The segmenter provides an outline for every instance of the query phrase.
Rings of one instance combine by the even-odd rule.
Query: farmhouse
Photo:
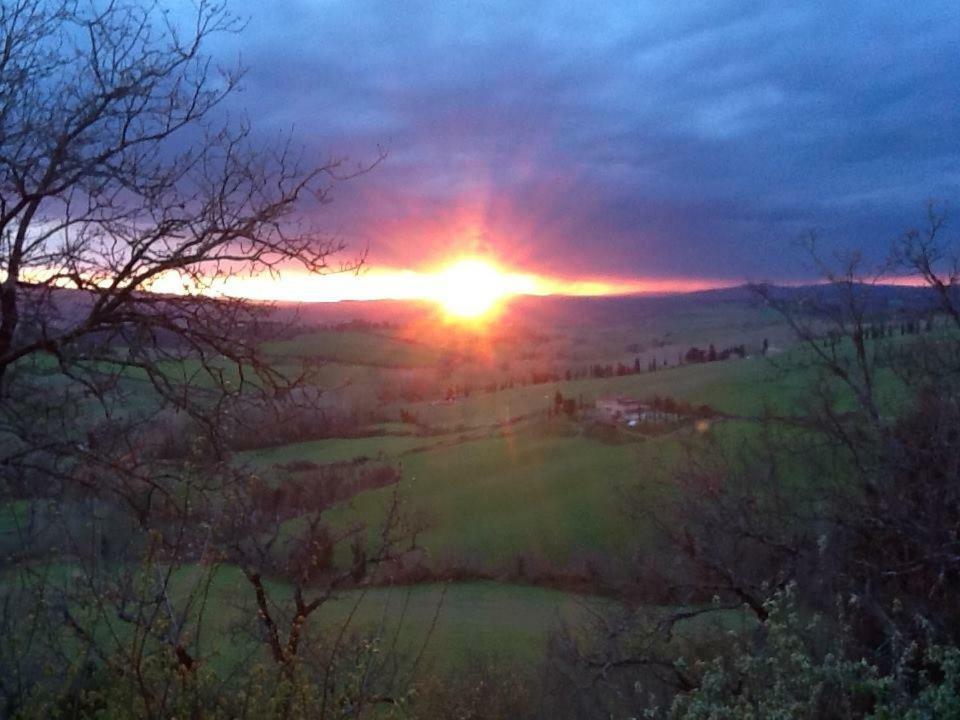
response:
[[[665,412],[639,400],[623,396],[603,397],[597,399],[595,405],[597,416],[601,419],[608,422],[625,422],[631,425],[638,423],[654,423],[675,421],[679,418],[678,414]]]
[[[644,404],[638,400],[623,396],[615,397],[602,397],[597,399],[595,405],[597,413],[603,418],[612,421],[633,419],[638,417],[647,408]]]

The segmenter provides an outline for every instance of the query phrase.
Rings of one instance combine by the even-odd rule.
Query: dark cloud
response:
[[[918,219],[928,198],[956,199],[960,185],[960,82],[960,5],[951,1],[818,3],[504,2],[488,3],[303,0],[279,3],[247,1],[233,7],[251,20],[241,36],[221,40],[218,53],[240,53],[250,72],[238,100],[262,133],[293,127],[312,155],[347,154],[361,162],[386,145],[391,155],[376,171],[340,188],[324,222],[355,242],[370,245],[374,262],[409,265],[438,252],[436,236],[468,208],[486,242],[545,270],[569,274],[779,278],[798,274],[790,242],[810,228],[836,246],[877,248]],[[430,226],[433,240],[418,240],[418,226]]]

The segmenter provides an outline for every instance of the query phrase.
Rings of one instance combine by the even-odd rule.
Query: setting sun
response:
[[[530,291],[533,281],[524,277],[503,272],[486,260],[475,258],[463,258],[441,269],[431,278],[433,286],[431,296],[443,309],[447,315],[457,318],[469,319],[478,318],[491,312],[505,298],[511,295]]]

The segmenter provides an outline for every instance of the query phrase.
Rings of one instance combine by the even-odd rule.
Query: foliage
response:
[[[752,643],[738,637],[729,653],[709,661],[698,662],[693,669],[698,676],[696,689],[678,695],[667,715],[674,720],[754,720],[778,718],[802,720],[856,718],[943,718],[956,716],[960,709],[960,648],[929,646],[924,650],[912,645],[899,648],[899,663],[887,674],[866,659],[853,657],[848,646],[852,629],[834,624],[848,613],[844,607],[832,622],[818,616],[809,617],[798,605],[793,585],[766,601],[767,619],[761,627],[761,641]],[[649,716],[660,715],[652,709]]]
[[[459,720],[498,720],[502,718],[517,718],[534,717],[537,712],[540,698],[526,668],[518,668],[500,659],[474,655],[465,667],[461,669],[452,677],[435,676],[426,678],[416,685],[413,694],[413,704],[414,716],[425,720],[455,718]]]
[[[795,718],[932,716],[956,708],[955,664],[960,631],[956,591],[960,583],[960,409],[960,364],[960,273],[940,239],[941,219],[932,213],[926,234],[910,233],[894,251],[903,268],[927,280],[926,295],[913,311],[925,314],[938,305],[944,330],[936,333],[934,323],[902,315],[903,334],[892,338],[868,280],[861,275],[855,256],[836,273],[824,267],[827,283],[798,298],[758,287],[758,296],[782,314],[801,342],[790,363],[775,361],[784,372],[794,373],[798,361],[804,365],[805,401],[785,412],[773,407],[744,430],[711,428],[686,444],[684,459],[656,490],[645,486],[633,497],[632,517],[659,527],[659,541],[647,547],[636,568],[642,582],[668,587],[674,601],[688,606],[653,622],[644,613],[610,614],[593,631],[590,642],[561,643],[556,659],[578,683],[582,707],[600,707],[596,714],[652,711],[675,700],[675,717]],[[710,597],[721,607],[743,607],[761,628],[729,639],[725,647],[706,635],[681,650],[671,641],[685,624],[709,611]]]
[[[280,672],[273,666],[261,664],[248,668],[235,687],[226,686],[211,668],[201,667],[185,672],[175,655],[163,653],[153,656],[133,673],[107,669],[113,664],[108,661],[104,667],[78,666],[62,679],[62,685],[52,692],[48,687],[28,698],[13,716],[19,720],[39,720],[43,718],[74,718],[78,720],[132,720],[147,717],[201,717],[213,720],[308,719],[323,717],[356,717],[372,708],[378,708],[377,717],[388,718],[408,717],[406,710],[411,700],[409,695],[392,696],[380,693],[373,688],[375,676],[379,671],[376,642],[367,640],[359,642],[342,660],[345,666],[319,676],[299,665],[291,670]]]

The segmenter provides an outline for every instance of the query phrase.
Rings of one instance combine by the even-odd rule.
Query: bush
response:
[[[898,665],[886,675],[867,659],[849,653],[850,630],[842,623],[846,615],[843,607],[831,623],[819,616],[806,617],[797,605],[791,586],[764,604],[769,615],[760,632],[761,641],[752,644],[740,638],[731,654],[695,664],[699,687],[676,697],[667,715],[673,720],[793,718],[814,720],[833,718],[877,718],[882,720],[960,717],[960,649],[931,646],[924,651],[914,644],[900,648]],[[660,714],[655,710],[649,711],[650,717]]]

